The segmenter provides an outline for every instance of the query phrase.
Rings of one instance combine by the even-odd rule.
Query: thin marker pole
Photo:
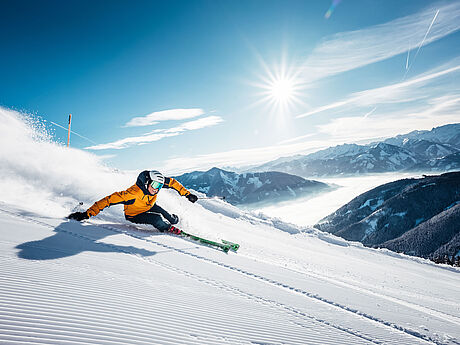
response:
[[[67,147],[71,146],[70,145],[70,140],[71,124],[71,119],[72,115],[70,114],[69,113],[68,128],[68,138]]]

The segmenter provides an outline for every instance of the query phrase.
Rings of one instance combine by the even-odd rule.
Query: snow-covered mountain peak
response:
[[[460,122],[455,124],[448,124],[440,127],[436,127],[429,131],[425,130],[422,131],[418,130],[405,134],[398,135],[392,138],[385,140],[385,142],[391,144],[400,146],[409,140],[419,139],[437,143],[447,144],[452,145],[458,149],[460,149]]]
[[[321,150],[317,152],[307,155],[305,158],[310,161],[320,159],[329,159],[337,157],[352,156],[364,152],[365,146],[354,144],[343,144],[341,145],[335,146],[327,149]]]
[[[323,183],[316,181],[305,180],[304,178],[280,172],[248,172],[240,174],[226,171],[217,168],[213,168],[205,172],[196,172],[188,173],[174,177],[188,188],[204,193],[210,197],[217,196],[226,198],[227,201],[234,204],[272,203],[327,190],[331,187]]]
[[[415,131],[387,139],[382,142],[375,142],[367,145],[347,144],[340,145],[321,150],[317,152],[281,162],[273,161],[257,167],[253,167],[253,172],[259,169],[281,171],[309,178],[320,176],[337,176],[352,175],[362,173],[377,173],[395,171],[450,171],[460,168],[460,161],[457,154],[460,150],[460,124],[452,124],[439,127],[429,131]]]

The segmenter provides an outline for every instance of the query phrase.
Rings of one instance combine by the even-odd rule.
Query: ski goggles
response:
[[[154,181],[150,184],[153,189],[161,189],[163,187],[163,183],[157,182],[158,181]]]

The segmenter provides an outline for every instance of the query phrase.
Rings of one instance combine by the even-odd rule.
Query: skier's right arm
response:
[[[89,217],[95,216],[101,211],[105,208],[112,205],[123,204],[132,204],[135,200],[135,196],[129,192],[129,190],[120,192],[116,192],[94,203],[86,212]]]

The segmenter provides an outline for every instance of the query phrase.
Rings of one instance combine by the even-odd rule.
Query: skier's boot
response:
[[[177,235],[181,234],[182,231],[178,228],[172,225],[171,225],[168,230],[170,232]]]

